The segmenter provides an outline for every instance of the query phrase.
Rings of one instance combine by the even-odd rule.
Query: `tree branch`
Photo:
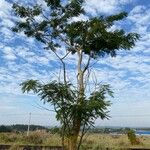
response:
[[[86,65],[84,69],[83,68],[83,73],[88,69],[90,62],[91,58],[90,54]]]
[[[53,52],[61,62],[63,66],[63,70],[64,78],[64,83],[67,84],[66,73],[66,66],[63,60],[54,50]],[[64,58],[67,57],[67,56],[69,53],[65,55],[66,56],[62,58]]]
[[[39,104],[35,102],[37,106],[32,105],[32,106],[37,108],[40,109],[49,111],[56,112],[53,110],[51,110],[43,106],[42,106]]]
[[[90,128],[90,125],[87,129],[86,131],[86,123],[84,123],[81,133],[80,139],[77,147],[77,150],[79,150],[81,146],[83,139],[84,136]]]

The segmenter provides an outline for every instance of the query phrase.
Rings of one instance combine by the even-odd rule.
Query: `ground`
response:
[[[82,150],[88,149],[92,150],[96,150],[105,149],[106,147],[109,148],[113,149],[122,148],[137,147],[150,148],[150,136],[138,136],[137,138],[139,139],[140,143],[139,145],[131,145],[126,135],[120,135],[102,134],[93,134],[89,133],[91,134],[87,134],[84,139],[83,142]],[[31,132],[29,136],[27,138],[26,133],[0,133],[0,144],[13,144],[20,145],[24,144],[39,145],[58,146],[62,145],[61,144],[61,139],[59,135],[57,134],[52,134],[45,132],[38,131],[40,132],[35,131],[37,132]]]

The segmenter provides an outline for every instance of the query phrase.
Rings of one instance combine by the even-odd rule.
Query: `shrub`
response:
[[[137,138],[134,130],[128,129],[127,131],[127,135],[129,140],[131,144],[132,145],[136,145],[140,144],[140,142],[138,138]]]
[[[14,134],[4,134],[4,133],[0,135],[0,141],[3,143],[13,143],[17,141],[17,136]]]
[[[24,139],[22,139],[26,142],[24,143],[37,144],[42,144],[43,142],[44,137],[43,136],[40,132],[32,132],[28,135],[30,136],[24,136]]]

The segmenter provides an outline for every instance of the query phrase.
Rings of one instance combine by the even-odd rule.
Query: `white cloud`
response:
[[[4,56],[2,56],[8,60],[15,60],[16,58],[15,53],[14,55],[14,50],[12,48],[8,47],[4,47],[1,49],[4,54]]]
[[[121,7],[126,4],[128,4],[132,2],[132,4],[134,0],[86,0],[85,7],[86,12],[87,12],[94,16],[101,13],[108,14],[112,14],[117,12],[121,10],[122,9]]]
[[[5,0],[1,0],[0,5],[0,18],[6,18],[10,17],[10,10],[12,5]]]

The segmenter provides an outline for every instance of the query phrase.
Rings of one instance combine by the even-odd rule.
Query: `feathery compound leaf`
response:
[[[116,20],[117,21],[118,21],[123,19],[129,15],[125,12],[122,12],[116,15],[113,15],[106,17],[105,21],[106,19],[106,23],[108,23],[109,27],[111,25],[112,26]]]
[[[31,91],[34,91],[32,92],[37,93],[40,86],[40,82],[39,84],[38,80],[28,80],[24,82],[19,85],[23,87],[22,88],[23,93],[27,92],[27,93]]]
[[[92,17],[85,21],[79,21],[73,22],[67,21],[73,17],[76,17],[84,13],[82,5],[84,1],[82,0],[72,0],[65,5],[61,5],[61,0],[45,0],[47,4],[52,10],[50,11],[50,15],[43,16],[43,22],[36,21],[35,16],[38,15],[43,15],[43,13],[40,6],[35,6],[32,8],[20,6],[15,3],[13,7],[17,15],[18,15],[22,18],[26,18],[26,21],[24,22],[17,23],[13,30],[17,32],[22,31],[28,36],[31,36],[35,38],[39,41],[45,44],[47,49],[51,49],[53,51],[58,48],[58,45],[60,45],[59,40],[66,46],[66,50],[71,51],[72,54],[76,53],[78,48],[82,50],[85,54],[90,56],[90,57],[95,59],[100,57],[104,57],[105,55],[109,55],[112,57],[116,56],[118,50],[130,50],[134,45],[135,47],[135,42],[139,39],[139,35],[136,33],[126,33],[123,29],[119,30],[118,29],[114,31],[109,30],[112,25],[117,21],[119,21],[127,17],[127,12],[122,12],[118,14],[109,16]],[[70,45],[67,44],[70,43]]]
[[[61,0],[46,0],[44,1],[48,4],[47,5],[54,9],[61,6],[60,1]]]

